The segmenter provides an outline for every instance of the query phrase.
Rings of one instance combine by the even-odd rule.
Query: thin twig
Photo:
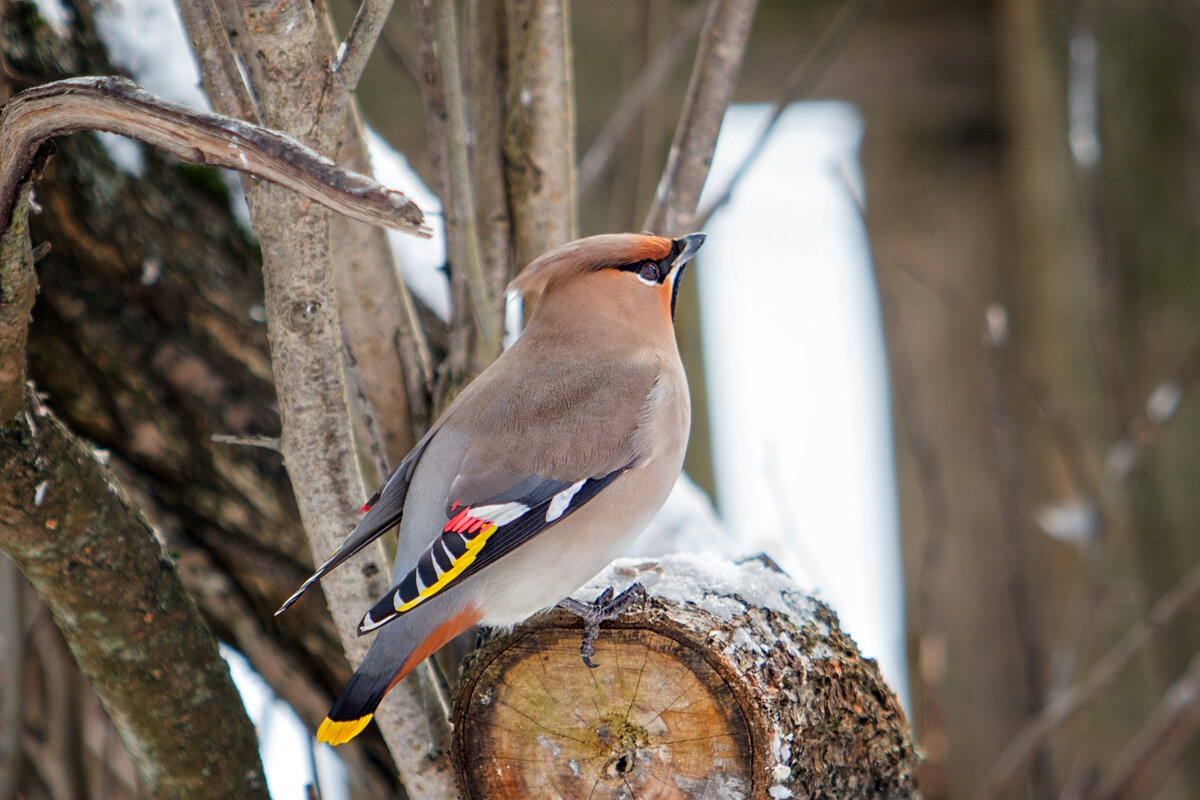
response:
[[[569,30],[569,3],[564,0],[505,0],[506,20],[506,82],[503,145],[511,217],[514,263],[523,266],[548,250],[576,238],[577,218],[574,81]]]
[[[632,130],[637,120],[641,118],[649,102],[662,88],[685,53],[687,44],[695,37],[707,15],[708,7],[703,3],[697,2],[673,25],[669,35],[631,84],[581,160],[579,170],[579,192],[582,199],[597,185],[599,179],[611,163],[615,154]]]
[[[280,441],[279,437],[259,436],[248,436],[221,434],[215,434],[211,436],[211,440],[218,443],[262,448],[277,452],[281,451]]]
[[[200,69],[202,86],[210,102],[218,112],[261,125],[261,116],[250,88],[246,84],[238,64],[238,57],[229,36],[226,23],[214,0],[180,0],[179,7]]]
[[[385,23],[394,0],[363,0],[348,33],[339,50],[338,56],[331,66],[331,98],[326,111],[328,115],[327,120],[340,120],[351,99]]]
[[[1023,666],[1028,713],[1037,713],[1045,697],[1045,653],[1030,580],[1030,564],[1026,527],[1023,523],[1023,496],[1016,430],[1003,382],[1002,353],[1008,341],[1006,312],[1001,306],[991,306],[987,311],[979,363],[995,448],[998,511],[1006,558],[1006,577],[1020,645],[1020,659]],[[1044,743],[1040,743],[1033,753],[1032,778],[1035,797],[1044,798],[1050,795],[1049,753]]]
[[[339,213],[364,222],[384,225],[425,237],[430,235],[419,208],[402,193],[384,187],[369,177],[347,171],[288,137],[237,119],[192,109],[159,98],[123,78],[87,77],[59,81],[27,90],[11,99],[0,112],[0,227],[9,225],[17,188],[30,170],[40,146],[51,137],[86,129],[110,131],[161,148],[186,161],[242,171],[292,190]]]
[[[1105,460],[1105,492],[1109,493],[1126,488],[1129,479],[1148,447],[1156,441],[1163,427],[1174,415],[1186,395],[1200,379],[1200,333],[1196,333],[1189,344],[1173,373],[1158,383],[1148,396],[1138,414],[1125,425],[1125,431],[1121,438],[1111,446]]]
[[[1152,717],[1132,739],[1110,773],[1092,793],[1087,796],[1087,800],[1141,800],[1152,797],[1169,775],[1200,730],[1200,653],[1190,663],[1185,673],[1169,687]]]
[[[701,36],[692,75],[665,169],[660,179],[655,198],[642,226],[644,230],[670,235],[683,232],[691,227],[703,185],[708,173],[722,121],[732,96],[758,0],[713,0]]]
[[[1062,724],[1089,703],[1125,669],[1172,620],[1200,595],[1200,564],[1196,564],[1166,593],[1154,603],[1146,617],[1130,628],[1103,657],[1098,660],[1076,684],[1054,696],[1038,713],[1027,720],[992,767],[975,796],[975,800],[994,800],[1002,796],[1017,777],[1017,773],[1038,747]]]
[[[781,99],[775,103],[771,115],[757,139],[720,195],[697,214],[699,228],[703,228],[713,213],[727,202],[738,184],[760,156],[780,119],[789,105],[807,94],[822,76],[827,68],[846,45],[873,4],[873,0],[848,0],[822,34],[821,38],[794,71],[786,86]]]
[[[1015,365],[1010,365],[1012,371],[1025,386],[1040,416],[1051,432],[1051,440],[1062,460],[1070,487],[1068,497],[1058,505],[1067,505],[1074,524],[1080,527],[1076,532],[1080,558],[1084,569],[1083,581],[1076,592],[1070,621],[1063,626],[1065,631],[1050,656],[1050,676],[1048,692],[1052,696],[1065,688],[1074,675],[1095,613],[1105,598],[1106,590],[1102,577],[1103,543],[1108,537],[1109,515],[1101,501],[1098,484],[1088,467],[1081,438],[1073,419],[1049,397],[1048,391],[1037,386]],[[1050,536],[1058,533],[1052,526],[1054,506],[1039,511],[1038,522]]]
[[[469,323],[463,313],[463,306],[468,305],[475,318],[483,348],[493,347],[499,353],[500,323],[490,315],[486,278],[480,259],[473,195],[466,141],[466,116],[458,51],[455,14],[452,3],[438,2],[431,7],[421,0],[412,0],[411,6],[420,44],[422,91],[425,104],[430,156],[437,191],[442,200],[455,317],[452,321],[449,358],[450,382],[456,384],[468,373],[470,360]]]

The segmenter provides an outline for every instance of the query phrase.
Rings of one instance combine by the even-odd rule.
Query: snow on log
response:
[[[610,585],[620,592],[637,580],[649,591],[648,601],[602,627],[591,670],[581,660],[582,621],[559,607],[489,641],[465,662],[455,697],[452,756],[462,792],[466,798],[706,798],[913,798],[917,758],[904,712],[872,660],[863,658],[828,607],[805,594],[786,576],[757,561],[739,564],[676,554],[651,561],[622,559],[574,596],[588,602]]]

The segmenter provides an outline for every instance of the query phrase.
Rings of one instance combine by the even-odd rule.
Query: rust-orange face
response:
[[[674,240],[667,240],[656,237],[645,237],[658,247],[645,247],[643,252],[636,253],[634,259],[614,267],[618,270],[633,273],[642,284],[659,293],[664,308],[673,320],[682,271],[706,240],[706,233],[692,233]]]

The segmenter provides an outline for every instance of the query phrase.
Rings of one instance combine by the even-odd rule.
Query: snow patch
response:
[[[95,19],[98,32],[109,52],[109,56],[114,65],[129,73],[138,84],[149,91],[171,101],[204,110],[211,109],[200,87],[199,70],[176,5],[168,0],[101,0],[95,7]]]
[[[69,35],[71,24],[73,20],[73,11],[64,6],[61,0],[35,0],[35,4],[41,17],[54,31],[57,35],[64,38]]]
[[[562,753],[562,749],[560,745],[543,734],[538,734],[536,740],[539,747],[544,750],[548,750],[553,758],[557,759]]]
[[[674,553],[651,560],[632,558],[619,558],[572,596],[582,601],[588,602],[611,585],[618,593],[636,581],[641,583],[649,594],[674,602],[692,602],[726,622],[745,612],[747,604],[794,616],[800,613],[810,620],[815,607],[801,588],[786,575],[770,569],[758,560],[735,564],[720,556],[709,553]]]
[[[759,654],[763,653],[763,648],[745,628],[740,627],[735,629],[732,640],[723,652],[727,655],[731,655],[738,650],[749,650]]]
[[[102,131],[95,131],[96,135],[110,158],[118,168],[135,177],[144,177],[146,165],[145,161],[144,146],[141,142],[113,133]]]

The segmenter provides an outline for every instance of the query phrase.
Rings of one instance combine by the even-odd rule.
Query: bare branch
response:
[[[1193,658],[1184,674],[1169,687],[1153,716],[1129,743],[1113,770],[1094,792],[1087,796],[1087,800],[1139,800],[1154,796],[1200,730],[1200,653]]]
[[[428,404],[432,383],[425,368],[430,358],[424,327],[407,286],[398,274],[395,257],[386,231],[336,216],[331,224],[335,281],[348,352],[352,353],[356,363],[347,367],[360,377],[365,403],[356,405],[356,410],[374,408],[385,451],[391,464],[399,463],[428,425]],[[346,128],[337,160],[348,167],[368,172],[371,164],[356,108],[352,104],[347,111]],[[387,473],[371,477],[382,481]]]
[[[577,224],[574,81],[569,28],[569,4],[563,0],[506,0],[507,30],[507,61],[503,147],[513,234],[513,260],[522,267],[543,253],[574,238]]]
[[[469,158],[466,143],[466,112],[458,54],[456,27],[453,4],[439,2],[431,5],[419,0],[411,0],[410,6],[419,42],[420,82],[425,111],[427,136],[434,188],[442,200],[446,234],[452,304],[446,371],[434,394],[435,411],[447,394],[455,390],[472,368],[471,315],[477,319],[481,343],[475,350],[500,352],[500,324],[490,313],[486,279],[481,261]],[[488,331],[482,327],[488,320],[492,320]]]
[[[459,267],[465,259],[465,246],[460,241],[463,235],[458,217],[449,209],[452,204],[450,171],[449,114],[442,70],[429,7],[423,0],[410,0],[410,9],[417,40],[417,75],[424,108],[432,188],[442,201],[444,218],[447,256],[449,264],[448,275],[451,298],[451,305],[445,366],[450,375],[441,375],[434,392],[432,406],[437,410],[445,393],[445,379],[458,380],[467,373],[470,347],[469,299],[464,270]]]
[[[1015,424],[1003,382],[1002,353],[1008,342],[1006,310],[994,304],[987,309],[979,364],[995,451],[998,514],[1005,547],[1005,573],[1020,646],[1020,659],[1023,666],[1027,709],[1032,715],[1040,708],[1046,694],[1045,653],[1030,579],[1031,569],[1023,507],[1024,497]],[[1031,779],[1036,798],[1048,797],[1050,792],[1049,752],[1042,742],[1034,749]]]
[[[215,434],[210,437],[215,442],[225,444],[258,447],[278,452],[280,452],[280,441],[278,437],[258,436],[247,436],[220,434]]]
[[[654,202],[642,226],[646,230],[668,235],[683,233],[690,228],[711,162],[722,120],[731,100],[758,0],[713,0],[701,37],[694,68],[666,167],[659,183]]]
[[[9,225],[17,187],[30,170],[39,147],[52,136],[88,129],[109,131],[157,146],[188,162],[237,170],[283,186],[346,216],[371,224],[384,225],[420,236],[429,236],[421,210],[401,193],[382,186],[367,176],[348,172],[287,136],[242,121],[192,109],[156,97],[123,78],[88,78],[63,80],[30,89],[12,98],[0,113],[0,225]]]
[[[394,0],[362,0],[361,4],[336,60],[331,66],[333,99],[329,109],[330,119],[339,119],[349,103],[382,30],[392,6]]]
[[[847,0],[814,47],[800,63],[790,78],[781,99],[777,101],[765,126],[720,196],[697,214],[699,221],[696,227],[703,227],[714,212],[726,203],[737,185],[760,155],[780,119],[790,104],[807,94],[821,77],[831,62],[847,43],[873,5],[873,0]]]
[[[642,117],[648,102],[659,92],[686,51],[686,46],[699,31],[709,11],[704,3],[697,2],[672,26],[671,32],[648,63],[635,78],[581,160],[579,170],[579,192],[581,197],[589,194],[612,161],[614,155],[632,130],[635,122]]]
[[[1197,564],[1166,593],[1156,601],[1145,618],[1130,628],[1112,648],[1090,668],[1081,680],[1066,690],[1057,694],[1034,716],[1025,722],[993,766],[975,796],[975,800],[994,800],[1001,797],[1016,778],[1018,770],[1030,757],[1040,743],[1044,741],[1064,722],[1089,703],[1125,669],[1166,626],[1200,594],[1200,564]]]
[[[501,330],[498,316],[495,312],[480,254],[473,187],[467,143],[466,103],[459,55],[455,5],[450,2],[434,2],[432,6],[432,31],[440,65],[441,87],[445,100],[446,116],[448,197],[443,199],[447,228],[453,226],[457,233],[452,268],[460,271],[465,281],[479,336],[476,352],[485,354],[485,365],[499,353]]]
[[[237,54],[230,40],[224,18],[215,0],[180,0],[179,8],[200,67],[202,86],[214,109],[221,113],[255,123],[261,123],[261,117],[250,88],[246,84],[239,67]]]
[[[502,44],[504,37],[503,0],[469,0],[465,7],[465,69],[472,127],[475,133],[470,144],[471,166],[475,195],[481,259],[488,278],[489,296],[498,299],[503,297],[514,264],[510,246],[512,232],[502,144],[505,94]]]

